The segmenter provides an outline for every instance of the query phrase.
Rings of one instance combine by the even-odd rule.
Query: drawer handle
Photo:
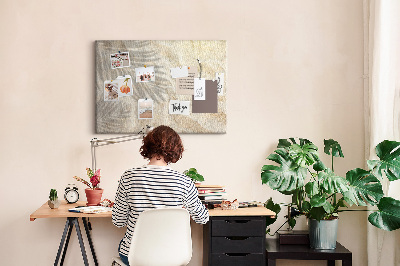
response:
[[[246,223],[250,222],[250,220],[225,220],[226,223]]]
[[[225,253],[226,256],[233,257],[245,257],[249,255],[251,253]]]
[[[234,236],[230,236],[232,237],[224,237],[228,240],[245,240],[249,238],[249,237]]]

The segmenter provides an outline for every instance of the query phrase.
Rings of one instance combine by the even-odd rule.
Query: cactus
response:
[[[51,188],[49,197],[50,201],[54,201],[58,199],[57,191],[56,189],[52,189]]]

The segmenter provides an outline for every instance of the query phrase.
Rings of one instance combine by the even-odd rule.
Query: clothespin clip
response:
[[[121,53],[119,50],[118,53]]]
[[[148,66],[144,65],[145,68]]]

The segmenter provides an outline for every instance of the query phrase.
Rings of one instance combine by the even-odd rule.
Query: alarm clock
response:
[[[78,189],[76,185],[74,184],[68,184],[68,185],[65,189],[64,198],[67,202],[68,203],[76,203],[78,201],[79,197]]]

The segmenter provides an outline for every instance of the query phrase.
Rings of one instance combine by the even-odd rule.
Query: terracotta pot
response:
[[[100,203],[103,191],[103,189],[99,188],[94,189],[86,188],[85,191],[87,199],[87,206],[96,206]]]

